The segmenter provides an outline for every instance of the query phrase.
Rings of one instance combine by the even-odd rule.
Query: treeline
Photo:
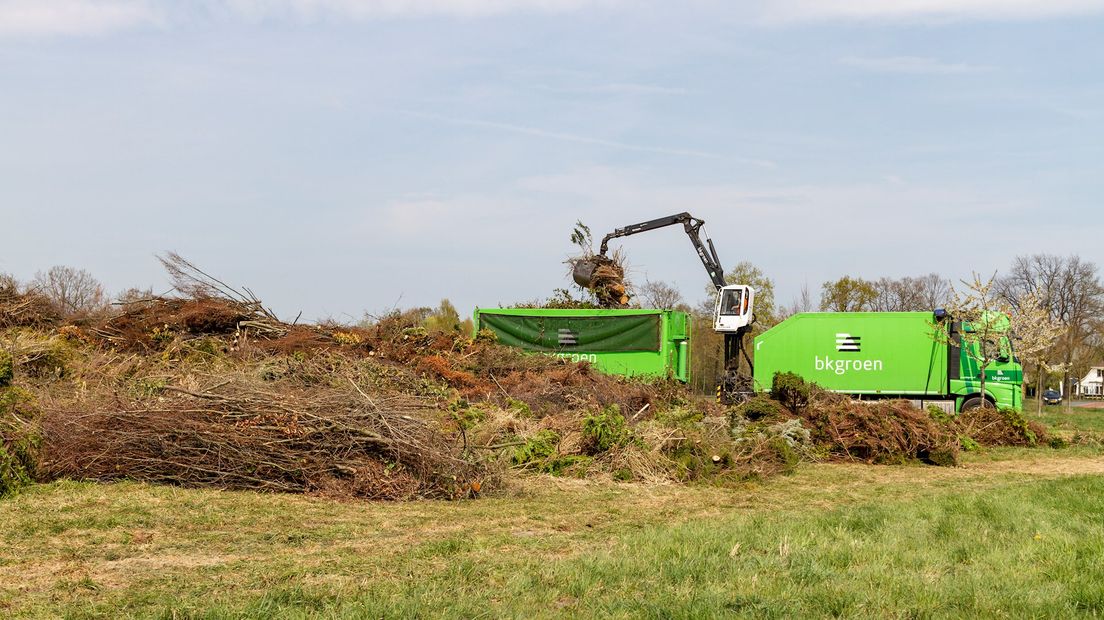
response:
[[[1046,254],[1037,254],[1017,257],[1007,272],[996,280],[995,291],[1015,308],[1029,299],[1037,299],[1048,312],[1052,323],[1061,326],[1060,335],[1053,346],[1025,372],[1032,385],[1040,389],[1055,386],[1058,378],[1067,387],[1066,394],[1073,382],[1083,377],[1091,367],[1104,364],[1104,290],[1097,265],[1074,255],[1063,257]]]
[[[103,285],[86,270],[63,266],[55,266],[46,271],[39,271],[30,282],[22,282],[10,274],[0,274],[0,298],[12,298],[25,295],[33,295],[43,303],[41,310],[57,317],[66,319],[98,315],[109,312],[114,302],[132,297],[139,297],[143,293],[133,290],[125,291],[113,297],[107,294]]]

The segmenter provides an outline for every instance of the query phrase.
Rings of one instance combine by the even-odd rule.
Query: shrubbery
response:
[[[779,402],[794,413],[801,413],[809,403],[810,397],[810,386],[802,377],[789,372],[775,374],[772,382],[771,397]]]
[[[618,406],[614,404],[607,407],[599,413],[588,416],[584,419],[582,428],[584,452],[592,455],[607,451],[615,447],[624,445],[630,440],[630,433],[625,420]]]
[[[40,441],[31,424],[34,414],[32,395],[17,387],[0,387],[0,497],[14,493],[34,480],[35,454]]]
[[[0,389],[11,385],[14,378],[14,363],[11,354],[5,351],[0,351]]]

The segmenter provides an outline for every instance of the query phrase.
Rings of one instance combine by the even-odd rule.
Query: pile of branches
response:
[[[534,412],[545,415],[554,415],[562,411],[603,409],[614,404],[629,416],[646,409],[654,411],[660,406],[666,406],[686,397],[685,387],[673,381],[658,381],[646,382],[605,374],[586,364],[572,364],[553,358],[547,366],[530,369],[521,369],[504,374],[495,380],[495,390],[483,396],[493,400],[499,394],[509,399],[527,403]],[[646,417],[651,417],[650,411],[644,411]],[[705,403],[707,409],[712,403]]]
[[[628,305],[631,296],[629,292],[630,284],[626,279],[626,259],[620,247],[610,255],[605,254],[605,247],[601,248],[602,253],[595,253],[593,247],[593,239],[590,228],[578,220],[571,235],[571,242],[580,248],[580,254],[567,260],[571,276],[576,284],[592,293],[600,307],[622,307]]]
[[[114,315],[29,336],[18,350],[48,357],[50,373],[33,373],[28,355],[17,356],[18,373],[33,391],[38,404],[32,425],[19,427],[35,434],[34,479],[133,480],[196,487],[321,494],[372,499],[448,498],[465,496],[494,485],[483,443],[470,441],[465,424],[497,411],[521,411],[535,422],[557,415],[575,427],[587,413],[616,406],[632,424],[649,419],[659,407],[686,395],[682,387],[661,382],[652,385],[600,373],[585,365],[502,347],[488,334],[474,337],[451,330],[429,330],[418,312],[393,312],[366,326],[283,323],[248,289],[229,286],[176,254],[161,259],[173,282],[173,294],[127,301]],[[0,440],[15,435],[0,428]]]
[[[34,290],[21,292],[14,282],[0,282],[0,328],[24,327],[41,328],[55,325],[61,321],[61,317],[56,308],[48,298]]]
[[[850,460],[859,460],[867,462],[888,463],[914,459],[937,465],[955,465],[958,461],[959,445],[957,435],[950,429],[933,419],[929,413],[904,400],[896,400],[861,402],[840,396],[812,403],[805,413],[805,417],[816,429],[834,455]]]
[[[914,460],[940,465],[956,465],[962,448],[974,449],[978,446],[1033,446],[1045,444],[1049,438],[1046,428],[1014,411],[990,407],[974,409],[955,415],[919,409],[906,400],[859,401],[823,389],[792,373],[778,373],[773,379],[771,399],[757,398],[742,406],[738,414],[748,419],[798,420],[813,433],[813,439],[835,458],[876,463],[893,463]]]
[[[263,338],[278,338],[288,335],[291,327],[282,322],[248,289],[237,289],[208,274],[178,254],[170,253],[165,257],[159,258],[169,275],[178,297],[155,296],[147,299],[134,300],[123,304],[120,313],[92,329],[93,334],[118,347],[147,351],[159,348],[159,344],[180,336],[231,335],[238,339],[247,338],[251,335]]]
[[[155,398],[135,399],[101,396],[83,402],[45,403],[40,418],[41,445],[36,471],[39,479],[135,480],[194,487],[304,493],[373,499],[457,498],[482,485],[485,469],[464,458],[454,440],[434,423],[433,403],[396,395],[369,394],[350,378],[310,387],[279,389],[242,378],[220,381],[217,375],[202,378],[213,387],[196,391],[168,386]]]
[[[1033,420],[1028,420],[1015,411],[1001,410],[991,407],[973,409],[964,412],[954,420],[960,434],[969,437],[981,446],[1018,446],[1027,447],[1045,444],[1051,439],[1046,427]]]
[[[776,410],[785,415],[795,417],[814,432],[814,439],[832,455],[838,458],[876,463],[890,463],[915,460],[941,465],[953,465],[958,463],[959,441],[953,429],[937,420],[929,412],[916,408],[907,400],[857,401],[846,396],[825,390],[793,373],[777,373],[772,380],[771,396],[777,403]]]
[[[248,288],[235,288],[208,274],[174,252],[160,258],[173,284],[173,294],[126,301],[114,315],[90,327],[91,336],[116,349],[139,353],[162,352],[193,340],[214,338],[220,341],[220,348],[227,351],[245,349],[250,346],[264,354],[284,354],[321,351],[342,348],[350,353],[370,354],[378,345],[384,348],[404,342],[374,338],[371,330],[335,324],[302,324],[297,319],[289,323],[281,320]]]
[[[585,287],[592,292],[601,307],[620,307],[625,306],[629,303],[630,297],[628,290],[629,285],[626,279],[623,255],[616,252],[613,258],[597,255],[580,257],[569,261],[573,274],[590,274]]]

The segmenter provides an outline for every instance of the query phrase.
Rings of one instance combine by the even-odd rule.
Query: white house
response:
[[[1099,398],[1104,397],[1104,367],[1099,366],[1097,367],[1092,367],[1086,375],[1080,381],[1077,387],[1077,392],[1080,396],[1087,397],[1095,397]]]

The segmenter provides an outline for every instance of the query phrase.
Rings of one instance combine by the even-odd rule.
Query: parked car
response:
[[[1062,395],[1057,390],[1049,389],[1043,392],[1042,396],[1044,404],[1051,405],[1057,405],[1061,403],[1062,399]]]

